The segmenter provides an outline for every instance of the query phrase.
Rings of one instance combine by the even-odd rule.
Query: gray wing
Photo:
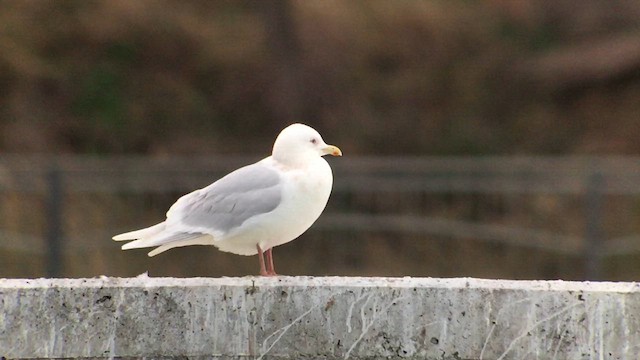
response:
[[[186,225],[201,228],[206,228],[216,231],[227,232],[239,226],[247,220],[257,215],[267,213],[275,209],[281,203],[282,182],[279,173],[275,170],[260,163],[255,163],[232,172],[209,186],[186,195],[179,199],[171,208],[167,214],[168,219],[172,222],[178,220]]]

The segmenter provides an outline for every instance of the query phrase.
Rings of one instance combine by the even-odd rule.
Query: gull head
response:
[[[342,156],[342,152],[337,146],[326,144],[319,133],[315,130],[307,125],[297,123],[289,126],[282,130],[275,141],[272,154],[274,159],[280,162],[287,163],[304,163],[307,159],[320,157],[325,155]]]

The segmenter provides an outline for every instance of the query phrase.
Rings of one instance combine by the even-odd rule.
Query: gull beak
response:
[[[323,154],[326,154],[334,156],[342,156],[342,152],[341,151],[338,147],[331,145],[327,145],[326,147],[321,150],[323,150]]]

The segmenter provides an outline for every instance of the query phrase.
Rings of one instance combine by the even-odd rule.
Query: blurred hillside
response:
[[[264,153],[276,133],[286,124],[296,121],[310,123],[350,154],[386,154],[635,153],[639,152],[640,90],[640,2],[633,0],[534,1],[530,0],[438,1],[263,1],[259,2],[187,1],[24,1],[2,0],[0,4],[0,151],[14,153],[134,153],[159,154],[226,153]]]
[[[300,121],[319,129],[326,141],[340,146],[346,158],[330,160],[336,175],[335,190],[322,220],[299,240],[275,251],[280,270],[287,274],[459,276],[637,280],[640,273],[640,217],[638,157],[640,144],[640,2],[636,0],[316,1],[0,0],[0,264],[0,276],[131,276],[149,269],[154,276],[213,276],[253,274],[257,259],[220,253],[214,249],[185,248],[148,260],[143,251],[122,253],[110,237],[115,233],[154,224],[180,195],[214,181],[228,171],[267,154],[277,133],[287,124]],[[592,259],[598,270],[589,272]]]

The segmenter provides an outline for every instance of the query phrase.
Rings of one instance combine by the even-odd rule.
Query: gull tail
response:
[[[196,233],[194,234],[188,234],[194,236],[178,240],[173,240],[172,242],[164,244],[160,246],[148,253],[148,256],[151,257],[168,250],[177,247],[181,247],[195,245],[213,245],[213,236],[206,234]]]
[[[114,236],[113,239],[117,241],[135,240],[121,246],[123,250],[160,246],[147,254],[151,257],[175,247],[194,245],[209,245],[213,244],[213,236],[201,233],[194,233],[167,231],[165,224],[164,222],[147,228],[129,232]]]
[[[155,235],[160,233],[166,229],[165,222],[160,223],[147,228],[142,229],[124,233],[115,236],[114,235],[112,239],[116,241],[134,240]]]

